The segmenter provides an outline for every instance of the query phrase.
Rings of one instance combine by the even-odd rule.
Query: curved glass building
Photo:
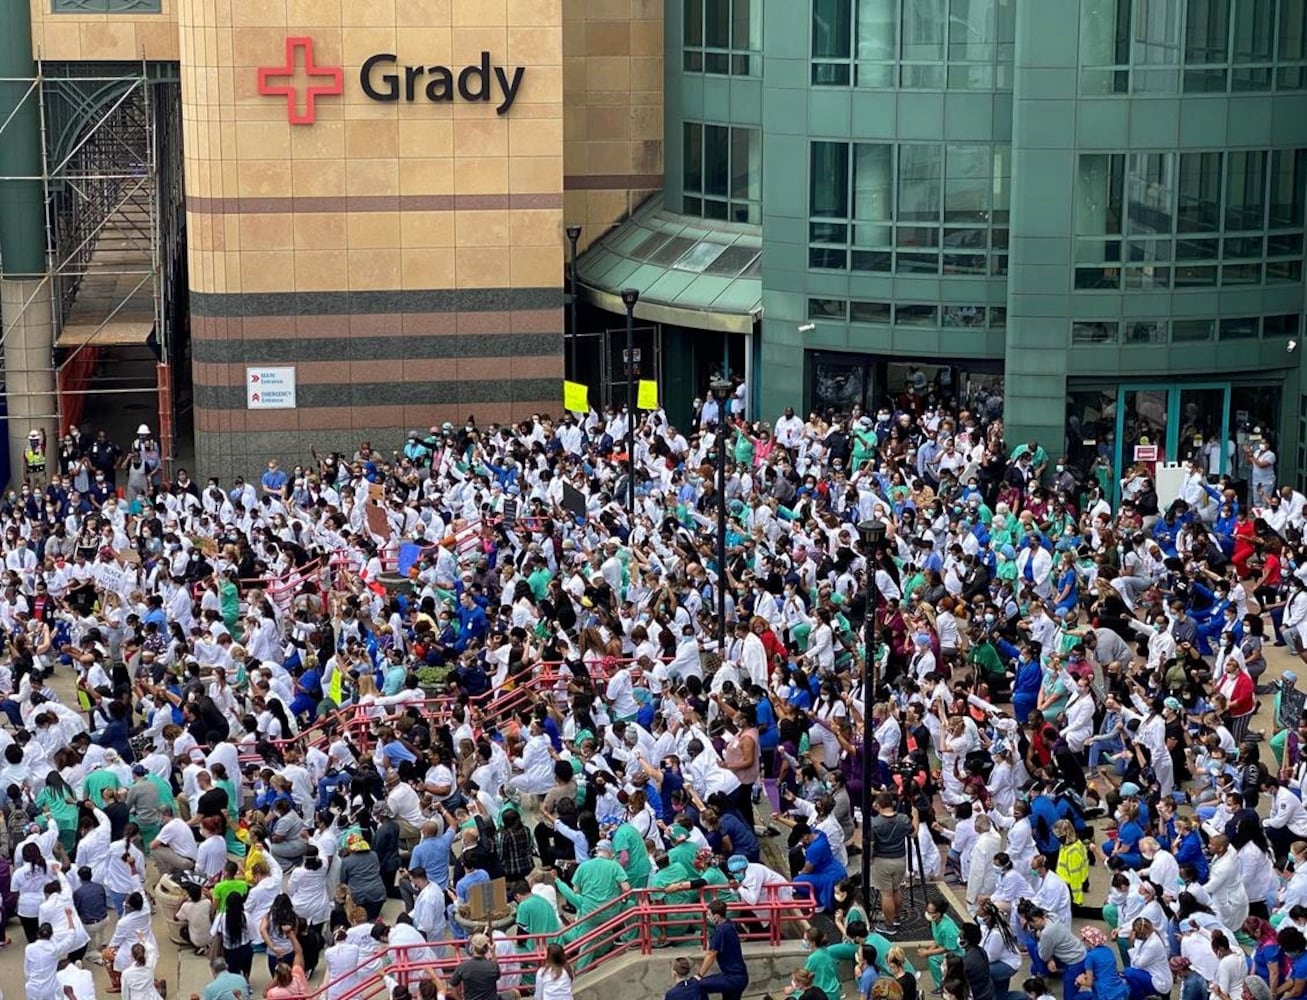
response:
[[[759,231],[759,307],[744,337],[723,333],[731,361],[744,352],[754,413],[770,419],[788,405],[845,410],[927,387],[979,404],[1003,396],[1010,443],[1033,439],[1082,467],[1119,470],[1141,456],[1167,462],[1200,455],[1211,472],[1245,474],[1245,446],[1261,434],[1285,462],[1295,462],[1307,412],[1300,379],[1307,140],[1307,15],[1304,0],[668,0],[665,12],[665,187],[659,211],[698,220],[706,231]]]

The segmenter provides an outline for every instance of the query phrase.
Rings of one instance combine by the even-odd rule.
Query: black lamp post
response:
[[[866,520],[857,525],[867,565],[867,587],[866,612],[864,625],[865,641],[863,684],[863,713],[862,774],[861,794],[862,830],[861,878],[865,903],[870,889],[871,843],[871,778],[875,771],[875,761],[872,756],[871,721],[876,691],[879,685],[876,651],[876,616],[879,600],[875,561],[886,538],[886,526],[882,521]]]
[[[621,291],[621,297],[626,309],[626,388],[628,421],[627,434],[628,480],[628,510],[633,522],[635,511],[634,425],[636,413],[635,397],[634,322],[633,312],[639,298],[639,289],[628,288]]]
[[[568,374],[571,379],[576,380],[577,376],[577,274],[576,270],[577,254],[577,244],[582,231],[582,226],[573,224],[566,227],[565,232],[570,244],[569,287],[570,311],[569,321],[570,331],[570,345]]]
[[[725,485],[727,440],[725,415],[728,402],[733,392],[733,385],[728,379],[716,378],[709,385],[718,405],[717,439],[716,443],[718,488],[717,495],[717,548],[718,578],[717,595],[718,599],[717,634],[719,655],[725,657],[726,631],[726,589],[727,583],[725,534],[726,530],[726,500]]]

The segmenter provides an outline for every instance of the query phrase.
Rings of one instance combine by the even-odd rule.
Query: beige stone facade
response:
[[[643,0],[163,0],[162,14],[52,14],[48,0],[32,0],[34,43],[40,60],[160,60],[180,63],[197,443],[202,468],[237,469],[256,456],[354,444],[361,438],[456,419],[511,420],[558,408],[561,379],[565,224],[580,223],[588,246],[662,183],[662,1]],[[245,379],[253,365],[296,365],[299,398],[295,409],[261,410],[247,407]],[[296,98],[259,92],[262,83],[295,90]],[[456,88],[465,67],[475,67],[464,95]],[[490,100],[479,99],[483,58]],[[306,87],[326,88],[312,100],[312,124]],[[366,61],[380,54],[389,58],[363,72]]]

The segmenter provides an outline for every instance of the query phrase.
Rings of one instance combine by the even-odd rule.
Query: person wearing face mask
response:
[[[946,957],[952,955],[961,956],[963,952],[959,928],[955,921],[947,914],[945,904],[939,900],[929,899],[925,907],[925,916],[930,928],[932,944],[923,946],[918,949],[918,954],[927,959],[935,990],[941,987],[944,975],[943,970]]]
[[[1208,879],[1203,888],[1212,899],[1214,907],[1224,926],[1237,928],[1242,926],[1249,913],[1249,900],[1240,873],[1238,854],[1223,833],[1212,837],[1209,843],[1211,859]]]

